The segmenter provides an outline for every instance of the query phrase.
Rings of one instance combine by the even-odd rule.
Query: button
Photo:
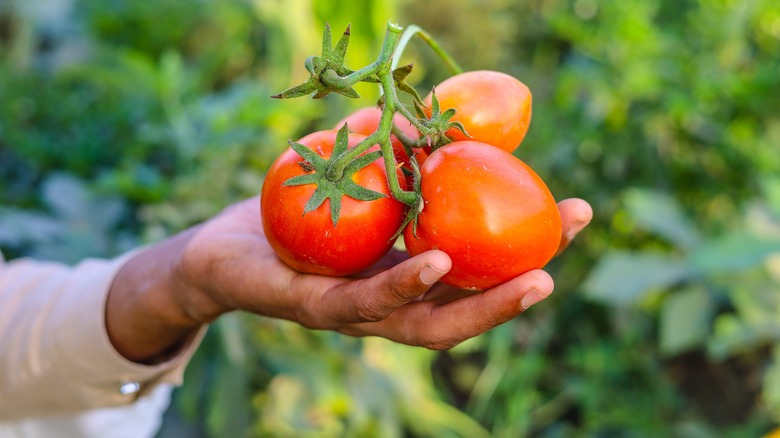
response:
[[[134,394],[140,391],[141,387],[140,383],[135,381],[128,381],[122,383],[119,389],[120,394],[125,395],[129,395]]]

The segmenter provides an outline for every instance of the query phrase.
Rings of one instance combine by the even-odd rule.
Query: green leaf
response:
[[[667,355],[674,355],[699,346],[703,344],[710,332],[715,309],[715,304],[711,295],[704,288],[693,288],[675,292],[665,299],[660,314],[660,346],[661,352]]]
[[[647,231],[652,232],[674,244],[686,248],[693,247],[699,239],[696,229],[683,211],[679,203],[669,195],[656,191],[634,188],[626,191],[623,199],[629,212],[634,220],[639,226]]]
[[[660,253],[646,252],[636,253],[617,251],[606,253],[584,283],[585,295],[591,299],[615,305],[630,304],[640,299],[651,290],[666,288],[690,277],[691,271],[684,262],[672,256]]]
[[[693,267],[704,274],[713,274],[745,270],[761,265],[768,256],[774,253],[780,252],[780,240],[765,238],[750,234],[738,232],[703,242],[690,256],[690,262]]]

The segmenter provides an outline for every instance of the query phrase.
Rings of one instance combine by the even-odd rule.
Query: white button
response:
[[[119,390],[120,394],[125,395],[129,395],[134,394],[140,391],[141,387],[140,383],[135,381],[129,381],[121,384]]]

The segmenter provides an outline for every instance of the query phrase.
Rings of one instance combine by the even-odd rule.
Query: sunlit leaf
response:
[[[673,244],[683,247],[692,247],[698,240],[698,232],[689,219],[684,213],[679,203],[673,198],[667,194],[655,191],[640,189],[628,189],[623,198],[627,208],[637,225],[666,239]]]
[[[617,305],[628,304],[640,299],[647,293],[656,289],[662,289],[673,285],[689,277],[692,272],[684,262],[672,256],[660,253],[646,252],[633,253],[629,252],[613,251],[604,255],[596,267],[590,274],[584,285],[586,296],[594,300]]]
[[[751,234],[741,233],[735,233],[703,242],[690,256],[690,262],[693,267],[704,274],[714,274],[744,270],[759,266],[771,254],[780,252],[780,240],[776,239],[763,238]]]
[[[715,307],[713,297],[704,288],[693,288],[674,292],[664,300],[660,316],[660,347],[662,352],[668,355],[673,355],[701,345],[706,339],[709,334]]]

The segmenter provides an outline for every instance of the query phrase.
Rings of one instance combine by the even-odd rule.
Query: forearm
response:
[[[164,361],[179,351],[182,345],[193,336],[205,322],[196,311],[204,298],[182,281],[178,273],[179,260],[188,242],[195,230],[189,230],[145,249],[126,262],[117,275],[110,289],[106,306],[106,324],[109,338],[118,352],[126,358],[137,363],[152,364]]]

